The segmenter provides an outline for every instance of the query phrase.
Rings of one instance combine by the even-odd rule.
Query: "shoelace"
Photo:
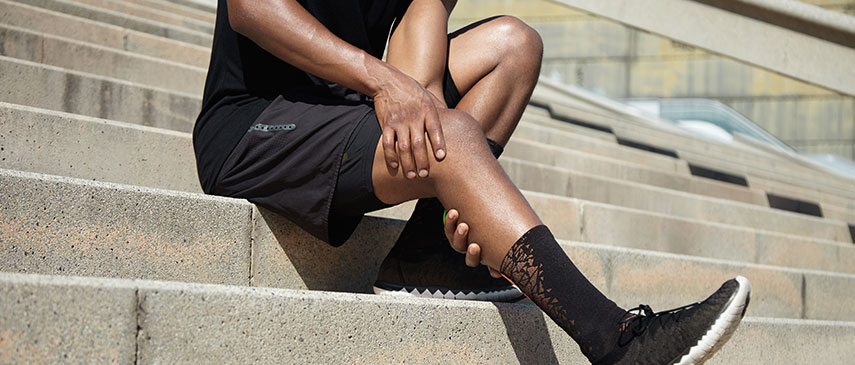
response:
[[[659,321],[660,325],[664,327],[665,319],[675,322],[679,322],[681,316],[685,310],[700,304],[699,302],[660,312],[654,312],[650,306],[641,304],[638,307],[627,310],[625,315],[631,315],[620,322],[622,333],[619,339],[619,346],[625,346],[636,337],[641,336],[649,327],[655,321]],[[632,336],[625,342],[623,342],[624,335],[628,332],[631,332]]]

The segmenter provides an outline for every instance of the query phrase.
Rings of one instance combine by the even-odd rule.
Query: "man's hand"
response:
[[[405,176],[410,179],[428,177],[430,165],[425,135],[426,131],[436,160],[442,160],[446,154],[445,143],[437,109],[441,105],[433,95],[413,79],[400,73],[390,81],[374,96],[375,108],[378,118],[383,129],[382,140],[385,158],[390,174],[395,175],[399,166]]]
[[[467,244],[468,238],[469,228],[466,223],[459,223],[459,215],[456,210],[452,209],[447,211],[444,228],[446,236],[454,250],[465,255],[465,262],[467,266],[474,267],[480,266],[481,256],[481,250],[479,245],[473,242]],[[498,271],[488,266],[489,271],[491,276],[495,278],[501,278],[502,274]]]

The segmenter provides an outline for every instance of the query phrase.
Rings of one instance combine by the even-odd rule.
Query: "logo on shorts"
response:
[[[248,132],[255,131],[269,132],[278,131],[288,131],[292,130],[296,128],[296,124],[273,125],[269,125],[258,123],[253,125],[249,128]]]

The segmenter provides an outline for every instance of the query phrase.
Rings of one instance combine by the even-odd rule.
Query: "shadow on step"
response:
[[[513,348],[515,354],[520,364],[555,364],[559,363],[550,337],[547,325],[544,319],[544,314],[528,300],[524,300],[518,303],[494,303],[499,313],[507,332],[508,338]]]
[[[285,218],[263,208],[257,208],[254,213],[253,231],[251,281],[254,286],[364,293],[372,293],[372,286],[382,261],[393,245],[404,225],[403,221],[379,218],[366,216],[351,238],[341,247],[333,247],[309,234]]]

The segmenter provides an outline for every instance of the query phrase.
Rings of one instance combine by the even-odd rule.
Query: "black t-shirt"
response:
[[[305,93],[334,98],[353,98],[355,92],[302,71],[277,58],[231,28],[228,18],[227,0],[219,0],[211,59],[203,99],[202,109],[194,127],[193,138],[199,176],[204,191],[210,192],[223,163],[257,117],[277,96],[298,93]],[[403,13],[411,0],[299,0],[300,4],[333,33],[347,42],[378,58],[382,57],[391,26],[396,18]]]

